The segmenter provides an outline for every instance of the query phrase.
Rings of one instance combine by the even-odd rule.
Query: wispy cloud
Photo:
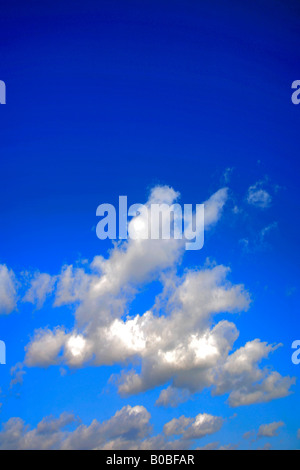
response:
[[[247,200],[248,204],[255,206],[262,209],[265,209],[271,206],[272,198],[271,196],[267,190],[263,188],[263,183],[264,182],[260,181],[249,187],[247,195]]]

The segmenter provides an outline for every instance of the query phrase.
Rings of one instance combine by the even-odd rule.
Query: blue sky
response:
[[[34,428],[47,416],[58,419],[62,413],[77,415],[86,427],[94,420],[109,423],[93,433],[100,436],[97,445],[136,446],[156,435],[162,445],[171,445],[174,434],[163,434],[163,425],[183,416],[190,419],[204,413],[216,419],[211,421],[212,433],[201,437],[199,427],[190,423],[186,427],[199,428],[192,438],[186,429],[180,433],[178,445],[255,448],[271,444],[273,448],[297,448],[299,381],[286,388],[282,398],[233,407],[228,402],[229,395],[247,386],[231,379],[229,390],[217,396],[211,395],[219,381],[189,394],[186,401],[175,406],[155,406],[161,392],[175,379],[170,375],[158,385],[150,377],[145,390],[123,397],[111,376],[118,376],[122,370],[139,369],[156,355],[148,352],[105,363],[101,333],[92,350],[102,365],[82,360],[80,367],[72,367],[66,357],[58,364],[45,345],[42,367],[34,354],[35,360],[28,361],[28,344],[35,344],[36,331],[65,326],[66,335],[74,333],[80,311],[81,333],[90,340],[85,328],[101,321],[104,309],[101,298],[91,314],[88,294],[80,283],[95,281],[91,264],[96,255],[110,259],[111,242],[96,239],[96,207],[105,202],[117,205],[119,195],[127,195],[130,203],[147,201],[154,187],[172,188],[180,193],[180,203],[203,203],[223,188],[228,188],[218,211],[206,234],[203,250],[178,255],[167,269],[160,265],[136,285],[134,296],[126,292],[126,310],[133,318],[151,309],[163,286],[162,273],[180,285],[189,273],[214,272],[214,265],[232,269],[226,274],[231,287],[222,280],[224,292],[234,286],[244,285],[244,295],[252,299],[248,308],[229,314],[225,309],[216,315],[211,311],[210,328],[222,320],[234,323],[239,333],[227,357],[258,338],[262,343],[283,344],[259,364],[259,370],[277,371],[283,377],[298,377],[299,368],[291,363],[291,343],[299,338],[299,107],[291,104],[291,83],[299,78],[299,4],[295,1],[230,2],[137,1],[31,2],[25,6],[20,1],[1,7],[0,34],[0,79],[7,84],[7,105],[1,107],[0,180],[1,231],[0,231],[0,338],[7,346],[7,366],[0,366],[0,423],[6,423],[15,416]],[[73,275],[84,272],[80,281],[72,279],[72,289],[85,291],[71,303],[55,306],[66,266],[74,265]],[[44,437],[44,442],[80,447],[74,433],[78,423],[66,419],[66,432],[59,427],[56,435]],[[23,301],[38,273],[47,274],[48,286],[54,284],[43,303],[40,283],[37,297],[31,302]],[[122,437],[107,430],[114,414],[125,407],[121,418],[130,427]],[[141,419],[152,424],[150,434],[142,427],[140,437],[134,435],[129,405]],[[256,436],[261,425],[284,422],[271,436]],[[43,440],[37,430],[32,445],[38,448]],[[4,446],[8,443],[9,427],[0,434]],[[223,375],[218,363],[209,371]],[[25,430],[13,447],[22,446]],[[243,439],[244,433],[254,430],[254,437]],[[249,382],[252,370],[239,378]],[[173,315],[162,307],[158,316]],[[196,298],[193,311],[205,300]],[[138,265],[147,263],[142,254]]]

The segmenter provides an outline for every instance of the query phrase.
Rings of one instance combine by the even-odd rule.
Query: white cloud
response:
[[[274,371],[271,372],[267,369],[263,369],[260,374],[265,377],[261,382],[257,383],[249,384],[245,386],[244,385],[231,392],[229,398],[229,404],[234,407],[259,403],[267,403],[273,400],[286,397],[290,395],[290,387],[295,384],[296,380],[288,376],[283,378],[278,372]]]
[[[271,371],[267,368],[261,369],[259,366],[260,362],[268,357],[270,353],[275,351],[280,345],[272,346],[257,339],[247,343],[245,346],[240,348],[227,359],[223,367],[218,374],[218,382],[215,393],[221,395],[226,392],[230,392],[229,399],[229,404],[234,407],[251,404],[268,402],[272,400],[288,396],[290,393],[290,387],[295,383],[295,379],[288,377],[282,377],[277,371]]]
[[[58,418],[51,417],[45,418],[39,423],[35,429],[31,429],[19,418],[12,418],[4,424],[0,433],[0,449],[11,450],[42,450],[51,449],[74,450],[86,450],[99,449],[111,450],[134,449],[188,449],[194,440],[216,432],[222,427],[223,419],[205,414],[199,415],[194,418],[179,418],[187,424],[180,429],[181,438],[174,441],[172,433],[163,433],[150,437],[152,428],[150,423],[151,415],[143,406],[132,406],[127,405],[115,413],[113,417],[106,421],[100,422],[94,419],[90,425],[80,424],[72,414],[64,413]],[[170,422],[166,426],[170,426]]]
[[[61,440],[62,440],[64,435],[63,428],[74,421],[73,415],[63,414],[57,419],[50,417],[42,420],[35,429],[31,430],[29,428],[21,418],[11,418],[8,422],[3,425],[3,429],[0,433],[0,450],[42,450],[58,448]]]
[[[222,214],[223,209],[226,202],[228,198],[228,188],[222,188],[212,195],[205,203],[205,227],[207,230],[211,226],[218,222]]]
[[[67,339],[69,339],[70,335],[66,334],[64,330],[60,328],[56,328],[54,331],[48,330],[38,330],[35,332],[34,341],[30,342],[30,347],[27,347],[26,361],[25,362],[27,366],[35,366],[46,367],[53,364],[58,364],[60,361],[59,354],[63,345],[66,344]]]
[[[223,419],[205,413],[197,415],[195,418],[186,418],[184,415],[177,419],[175,418],[169,422],[164,425],[164,432],[166,436],[181,435],[183,440],[188,440],[201,438],[207,435],[213,434],[220,430],[223,424]]]
[[[232,407],[268,401],[288,395],[293,379],[283,377],[269,368],[261,369],[259,363],[277,348],[257,340],[250,341],[231,355],[232,350],[239,333],[234,323],[223,320],[217,321],[216,316],[225,313],[236,313],[249,309],[250,297],[243,285],[233,285],[228,279],[230,271],[226,266],[206,266],[202,269],[188,270],[181,277],[176,274],[177,267],[181,264],[184,248],[182,240],[131,240],[115,245],[107,259],[97,255],[87,269],[65,266],[58,278],[55,294],[55,305],[71,304],[76,306],[74,328],[70,332],[59,326],[54,331],[38,329],[26,349],[26,365],[31,366],[46,366],[57,364],[73,367],[82,366],[88,363],[97,366],[119,364],[129,364],[138,358],[142,365],[139,373],[133,369],[125,370],[115,380],[121,395],[130,395],[169,383],[172,387],[161,393],[157,404],[171,404],[177,390],[177,399],[184,390],[190,393],[199,392],[208,387],[212,387],[213,393],[218,395],[229,394],[229,402]],[[131,300],[138,294],[140,287],[156,278],[162,283],[162,291],[150,310],[131,316],[127,315]],[[227,197],[227,188],[222,188],[206,202],[206,226],[210,226],[219,220]],[[152,190],[147,205],[154,201],[172,203],[179,196],[171,187],[159,187]]]
[[[51,276],[46,273],[36,273],[34,277],[31,281],[31,285],[23,298],[23,302],[29,302],[36,305],[39,310],[42,307],[46,299],[47,295],[51,294],[54,288],[56,278]]]
[[[269,207],[271,205],[272,199],[271,195],[262,187],[263,183],[261,182],[257,182],[257,183],[249,187],[247,195],[247,202],[251,205],[264,209]]]
[[[170,386],[163,390],[162,390],[156,402],[157,407],[158,406],[163,406],[168,407],[168,406],[172,407],[176,407],[180,404],[184,402],[189,398],[189,394],[188,390],[183,390],[177,389],[171,386]]]
[[[16,308],[17,298],[17,283],[16,278],[12,270],[9,270],[6,265],[0,265],[0,314],[9,314]]]
[[[11,388],[18,384],[21,385],[23,384],[23,377],[26,373],[23,369],[24,365],[21,363],[17,363],[15,366],[11,367],[10,372],[11,377],[10,388]]]
[[[257,436],[258,438],[263,437],[274,437],[278,435],[278,431],[280,427],[284,426],[284,422],[280,421],[281,422],[274,422],[269,424],[265,424],[260,426],[259,429]]]
[[[223,174],[223,177],[225,184],[228,184],[231,178],[232,174],[234,170],[234,167],[230,167],[226,168],[226,169]]]

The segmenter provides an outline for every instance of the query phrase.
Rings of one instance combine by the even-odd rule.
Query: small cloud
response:
[[[245,238],[244,239],[240,239],[239,242],[239,243],[245,251],[248,251],[246,252],[250,251],[249,248],[249,240]]]
[[[248,238],[244,238],[239,240],[239,243],[244,251],[248,253],[253,252],[261,251],[269,248],[269,245],[266,239],[271,231],[275,230],[278,226],[277,222],[273,222],[259,231],[257,235],[256,234],[251,242]]]
[[[8,269],[6,265],[0,265],[0,314],[9,314],[15,310],[17,302],[17,294],[18,284],[15,275],[13,271]]]
[[[188,390],[181,390],[174,388],[170,386],[166,389],[162,390],[156,402],[156,406],[172,407],[176,407],[180,404],[185,402],[189,397],[190,394],[189,394]]]
[[[284,422],[280,421],[281,422],[274,422],[269,424],[261,425],[258,432],[257,437],[257,438],[264,437],[274,437],[278,435],[279,434],[278,429],[283,426],[284,426]]]
[[[65,377],[63,376],[67,375],[67,370],[63,367],[62,367],[59,369],[61,377]]]
[[[27,373],[23,370],[23,366],[24,367],[22,363],[18,363],[10,369],[10,374],[12,378],[10,384],[10,388],[12,388],[16,385],[22,385],[23,383],[23,376]]]
[[[231,178],[232,174],[234,170],[234,168],[233,167],[230,167],[226,168],[226,169],[223,174],[223,180],[225,184],[228,184]]]
[[[37,309],[42,308],[48,295],[52,293],[56,280],[56,276],[53,277],[46,273],[41,273],[37,272],[31,281],[31,285],[29,289],[23,298],[23,302],[28,302],[36,305]]]
[[[247,432],[243,435],[243,439],[248,440],[254,437],[255,435],[255,430],[252,430]]]
[[[276,222],[274,222],[265,227],[261,230],[260,235],[261,242],[263,242],[268,233],[273,230],[277,228],[278,227],[278,223]]]
[[[262,187],[263,183],[261,182],[257,182],[257,183],[249,187],[247,195],[247,200],[248,204],[264,209],[270,207],[272,200],[272,198],[270,194]]]
[[[220,189],[209,198],[205,203],[205,228],[208,229],[212,226],[218,222],[221,217],[223,210],[225,204],[228,198],[228,188],[225,187]]]
[[[207,444],[204,446],[196,448],[196,450],[217,450],[219,446],[219,442],[214,442]]]
[[[264,443],[264,446],[257,449],[258,450],[271,450],[272,448],[271,444],[270,443],[266,443],[265,445]]]
[[[204,413],[198,415],[194,418],[188,418],[183,415],[179,418],[174,418],[169,422],[164,425],[163,431],[166,436],[182,435],[184,440],[197,439],[205,436],[211,434],[218,432],[222,427],[224,420],[221,418]]]
[[[238,214],[242,212],[242,209],[240,208],[236,205],[235,205],[232,210],[232,211],[234,214]]]
[[[237,450],[239,446],[239,444],[226,444],[228,445],[224,445],[220,447],[219,448],[218,450],[228,451]]]

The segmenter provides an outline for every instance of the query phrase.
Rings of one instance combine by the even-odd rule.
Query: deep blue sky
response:
[[[83,2],[4,2],[0,9],[0,77],[7,85],[7,105],[0,108],[0,261],[18,273],[28,270],[57,274],[64,264],[106,253],[109,243],[99,241],[95,236],[96,207],[103,202],[117,203],[118,195],[127,194],[130,203],[145,201],[150,187],[157,184],[168,184],[180,192],[184,203],[202,202],[225,184],[223,174],[227,168],[234,168],[229,185],[232,207],[236,204],[243,209],[238,218],[229,210],[215,232],[209,235],[201,252],[185,254],[184,267],[200,266],[207,257],[232,267],[231,281],[245,284],[253,299],[250,311],[236,319],[240,335],[238,346],[256,337],[268,342],[285,344],[272,356],[271,364],[284,375],[299,376],[299,369],[291,363],[291,343],[300,336],[299,313],[299,143],[300,108],[291,104],[291,83],[300,77],[300,5],[298,1],[263,0],[254,2],[190,1],[87,1]],[[156,390],[125,400],[120,398],[112,386],[106,393],[108,377],[120,368],[87,368],[61,378],[58,368],[28,370],[18,398],[10,391],[0,414],[1,423],[17,415],[33,426],[45,415],[74,411],[87,424],[94,418],[107,419],[126,403],[146,405],[159,432],[164,421],[183,415],[194,416],[201,410],[228,417],[234,412],[226,406],[224,397],[211,398],[208,392],[176,409],[161,410],[153,407],[158,395]],[[44,308],[37,312],[29,304],[21,304],[16,312],[0,319],[0,339],[5,340],[8,350],[7,366],[0,368],[0,388],[8,390],[10,367],[24,359],[24,348],[35,328],[60,324],[71,326],[73,321],[68,308],[54,311],[47,302]],[[296,437],[300,422],[297,414],[299,390],[298,383],[292,396],[268,404],[243,407],[217,439],[226,444],[239,441],[244,432],[267,422],[283,420],[287,425],[276,443],[277,447],[299,447]],[[272,206],[265,212],[248,206],[245,201],[248,188],[260,180],[272,195]],[[257,246],[257,232],[275,222],[278,226],[270,234],[266,246]],[[239,241],[248,238],[253,249],[245,251]],[[152,294],[151,289],[144,299],[146,309]]]

